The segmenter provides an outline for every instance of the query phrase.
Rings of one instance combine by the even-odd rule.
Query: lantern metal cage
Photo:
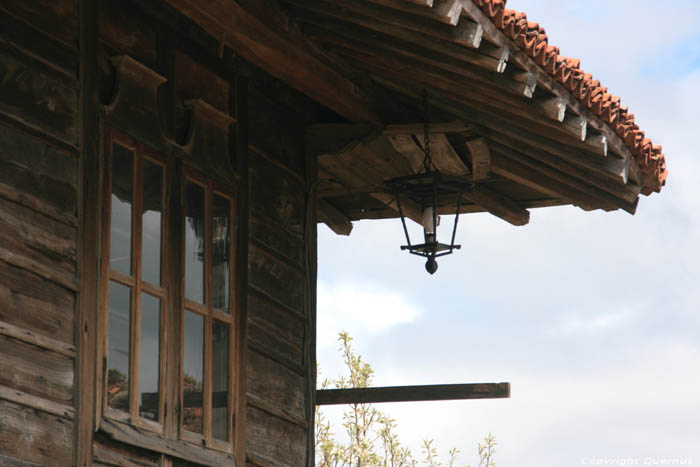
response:
[[[401,250],[407,250],[412,254],[427,258],[425,267],[430,274],[434,274],[437,269],[436,258],[450,254],[462,246],[454,244],[462,201],[462,195],[472,189],[473,184],[460,177],[443,174],[436,170],[427,169],[425,173],[391,179],[385,183],[386,189],[394,194],[406,239],[406,245],[401,246]],[[409,201],[421,207],[424,235],[423,243],[412,243],[406,224],[405,215],[402,205],[403,200],[405,206]],[[439,212],[451,204],[456,204],[454,221],[451,237],[449,244],[439,242],[437,236],[437,228],[440,218]]]

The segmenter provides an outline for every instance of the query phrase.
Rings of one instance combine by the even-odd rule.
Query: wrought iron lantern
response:
[[[412,254],[427,258],[425,266],[428,273],[434,274],[438,267],[436,258],[450,254],[462,246],[454,245],[463,193],[472,189],[472,184],[463,178],[442,173],[434,166],[430,149],[429,130],[429,124],[427,116],[427,92],[423,90],[423,102],[425,114],[423,151],[425,155],[420,172],[414,175],[395,178],[385,182],[386,189],[394,194],[406,239],[407,244],[402,246],[400,250],[407,250]],[[424,242],[418,244],[412,243],[406,225],[404,210],[408,202],[421,207],[421,222],[424,232]],[[440,223],[440,210],[456,202],[456,208],[450,243],[442,243],[438,240],[437,228]]]

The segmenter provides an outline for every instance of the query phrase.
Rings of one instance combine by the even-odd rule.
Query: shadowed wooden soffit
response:
[[[423,159],[423,132],[422,91],[427,89],[433,162],[441,172],[462,177],[473,187],[464,194],[461,212],[489,212],[512,224],[523,225],[529,221],[528,208],[572,204],[586,210],[636,210],[639,195],[659,191],[668,177],[662,149],[646,138],[620,100],[580,68],[580,60],[562,56],[557,48],[549,45],[544,29],[521,13],[506,9],[504,0],[222,0],[216,1],[166,0],[238,54],[347,119],[348,123],[316,124],[308,130],[308,147],[319,159],[319,215],[336,233],[348,235],[356,219],[397,217],[396,200],[382,188],[385,180],[416,173]],[[407,217],[420,220],[421,206],[401,205]],[[444,212],[454,211],[455,200],[442,206]]]

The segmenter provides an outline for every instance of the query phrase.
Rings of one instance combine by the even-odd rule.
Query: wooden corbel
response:
[[[115,90],[112,101],[104,107],[105,116],[109,124],[146,143],[155,149],[162,149],[167,148],[167,140],[160,123],[158,111],[158,89],[167,79],[134,59],[127,55],[121,55],[110,59],[116,70]]]
[[[231,176],[236,174],[235,167],[236,166],[231,141],[233,134],[231,127],[236,121],[235,117],[229,115],[219,110],[202,100],[185,100],[184,107],[189,110],[190,116],[189,132],[183,150],[184,156],[191,165],[198,167],[207,172],[207,175],[222,179],[228,182],[232,181]]]

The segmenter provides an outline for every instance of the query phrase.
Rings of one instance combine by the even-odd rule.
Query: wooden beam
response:
[[[563,122],[566,115],[566,111],[567,107],[564,99],[557,96],[552,97],[548,96],[543,98],[537,98],[533,100],[534,105],[538,107],[548,118],[559,122]]]
[[[529,221],[529,212],[504,195],[483,185],[477,185],[472,190],[462,194],[465,198],[477,204],[492,214],[516,226],[526,225]],[[470,175],[470,170],[464,163],[446,138],[444,134],[431,137],[431,146],[433,150],[433,162],[440,172],[451,175],[464,176],[466,181]],[[417,146],[412,138],[396,136],[398,137],[391,137],[392,145],[410,161],[412,166],[422,163],[423,157],[423,150]]]
[[[343,181],[348,184],[350,188],[370,185],[381,186],[386,179],[376,172],[376,168],[371,165],[364,162],[362,157],[359,157],[352,151],[339,154],[323,154],[319,155],[319,167],[333,176],[335,179]],[[414,221],[420,225],[422,222],[422,208],[415,203],[407,201],[401,203],[401,207],[405,217]],[[369,193],[369,195],[395,211],[398,217],[398,205],[393,194],[381,191],[374,193]]]
[[[349,236],[353,228],[352,222],[341,211],[324,199],[318,199],[318,214],[319,220],[326,224],[330,229],[338,235]]]
[[[302,47],[279,35],[246,10],[236,0],[224,0],[217,2],[200,2],[196,0],[167,0],[169,4],[191,19],[215,38],[220,38],[238,54],[255,64],[271,75],[278,78],[349,119],[357,121],[379,122],[379,118],[372,107],[369,93]]]
[[[486,179],[489,177],[491,170],[491,156],[487,141],[483,138],[477,138],[466,143],[471,158],[472,170],[472,179],[475,181],[481,181]]]
[[[396,402],[411,402],[424,401],[510,398],[510,383],[478,383],[476,384],[459,384],[381,387],[342,389],[316,390],[316,405],[327,405]]]
[[[634,214],[639,196],[634,194],[636,190],[628,189],[624,191],[616,189],[613,195],[610,191],[612,187],[593,178],[576,168],[564,162],[551,159],[539,152],[524,148],[505,139],[496,142],[497,137],[490,137],[490,144],[493,151],[534,170],[569,187],[568,191],[552,184],[550,188],[562,196],[575,200],[580,200],[581,207],[600,207],[607,210],[616,209],[621,209]],[[520,149],[528,153],[527,157],[521,154]],[[505,164],[499,163],[502,169]]]
[[[419,6],[412,2],[407,2],[403,0],[368,0],[371,2],[385,7],[403,11],[411,14],[425,17],[437,22],[441,22],[450,26],[457,26],[462,12],[461,4],[461,0],[434,0],[432,7]]]
[[[433,0],[402,0],[408,2],[409,2],[414,4],[428,7],[432,7],[433,5]]]
[[[522,207],[515,202],[504,195],[482,184],[474,186],[472,191],[464,193],[464,196],[483,207],[490,213],[516,226],[522,226],[529,223],[530,214],[528,210]]]
[[[97,417],[96,382],[99,376],[96,371],[96,360],[100,359],[98,341],[100,332],[98,313],[99,308],[100,236],[102,230],[100,201],[102,192],[100,168],[100,115],[98,59],[99,53],[99,26],[100,2],[81,0],[79,4],[80,88],[80,128],[79,139],[80,153],[78,179],[79,195],[78,216],[79,222],[78,242],[79,248],[77,271],[80,278],[80,292],[76,300],[75,325],[76,354],[74,382],[74,403],[75,407],[73,463],[82,467],[91,467],[93,463],[93,443]]]
[[[306,132],[305,139],[306,151],[315,156],[321,154],[333,154],[349,150],[356,145],[365,140],[375,138],[377,133],[377,128],[368,124],[357,124],[339,123],[337,124],[314,124],[308,127]]]
[[[418,123],[414,124],[393,124],[385,126],[382,131],[382,135],[387,136],[401,135],[420,134],[424,132],[424,123]],[[452,121],[454,122],[438,123],[430,123],[428,130],[430,134],[445,133],[461,133],[470,130],[472,126],[460,121]]]
[[[453,45],[457,44],[468,48],[479,48],[483,32],[482,27],[475,22],[463,20],[455,27],[436,22],[432,23],[410,14],[370,3],[365,0],[335,0],[331,3],[327,0],[281,0],[287,3],[321,14],[359,25],[378,32],[384,32],[405,39],[420,37],[427,41],[437,39]]]
[[[506,157],[495,151],[492,155],[492,168],[493,172],[512,181],[552,197],[566,200],[588,211],[607,206],[606,201],[574,188],[563,175],[552,169],[542,166],[537,169],[530,165],[523,164],[518,158]]]
[[[520,145],[531,148],[541,153],[547,153],[563,162],[574,164],[589,171],[588,178],[594,178],[601,177],[613,181],[622,189],[627,184],[628,168],[626,161],[622,159],[607,157],[600,157],[596,154],[579,150],[574,146],[551,139],[551,130],[549,136],[542,134],[540,127],[534,126],[526,120],[505,119],[502,115],[497,115],[495,111],[485,111],[486,105],[478,108],[462,96],[454,95],[446,95],[439,90],[432,89],[428,96],[429,103],[450,113],[456,117],[468,122],[479,122],[475,127],[479,133],[492,139],[493,135],[504,136],[512,140],[518,140]],[[418,95],[419,91],[409,89],[405,86],[375,76],[374,79],[386,87],[414,97]],[[540,130],[536,134],[534,130]]]

